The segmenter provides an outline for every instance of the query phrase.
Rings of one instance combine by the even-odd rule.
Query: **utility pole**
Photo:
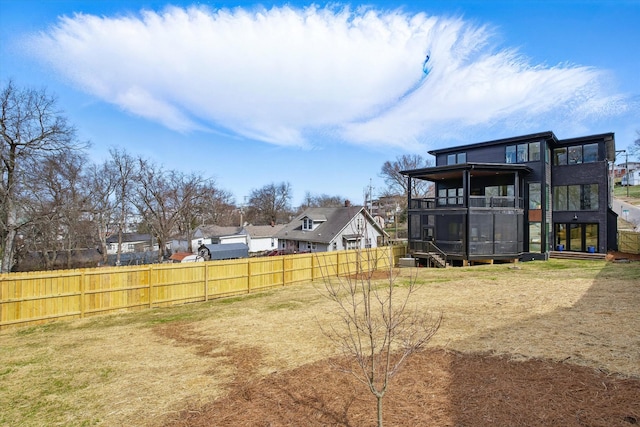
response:
[[[618,150],[614,153],[619,154],[624,153],[625,155],[625,173],[624,178],[626,178],[626,189],[627,197],[629,197],[629,188],[630,182],[629,178],[628,161],[628,152],[625,150]],[[614,163],[614,168],[615,166],[615,161]]]
[[[627,194],[627,198],[629,198],[629,190],[630,182],[629,178],[628,159],[628,153],[625,149],[624,151],[625,155],[625,172],[627,179],[627,185],[626,190]]]

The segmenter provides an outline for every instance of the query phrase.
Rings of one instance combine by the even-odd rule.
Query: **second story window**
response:
[[[312,219],[308,218],[304,218],[303,221],[302,229],[305,230],[312,230],[313,228],[313,223]]]
[[[529,185],[529,209],[541,209],[541,182],[530,182]]]
[[[573,146],[568,148],[568,164],[579,164],[583,163],[582,146]]]
[[[580,185],[574,185],[554,186],[554,191],[553,195],[554,199],[553,209],[556,211],[569,211],[592,210],[599,210],[599,201],[598,184],[582,184]]]
[[[520,163],[528,162],[528,144],[521,144],[517,145],[517,162]]]
[[[553,151],[553,165],[572,165],[586,163],[593,163],[598,161],[598,143],[593,144],[589,144],[555,148]]]
[[[505,151],[505,163],[523,163],[536,161],[540,161],[541,157],[541,144],[538,140],[537,142],[506,146]]]
[[[447,165],[462,164],[466,163],[466,152],[462,152],[462,153],[449,154],[447,157]]]
[[[598,144],[587,144],[583,146],[583,162],[586,163],[590,163],[597,162],[598,160]]]

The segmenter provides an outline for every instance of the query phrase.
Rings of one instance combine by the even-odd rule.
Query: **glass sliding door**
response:
[[[571,251],[585,251],[584,246],[584,242],[582,230],[582,224],[575,224],[571,223],[569,226],[569,230],[568,237],[567,246],[566,250]]]
[[[593,252],[597,251],[598,245],[598,230],[599,228],[597,223],[555,223],[555,229],[556,245],[555,250],[564,250],[578,252]]]
[[[589,252],[596,252],[598,247],[598,224],[584,224],[585,231],[585,240],[586,250]]]

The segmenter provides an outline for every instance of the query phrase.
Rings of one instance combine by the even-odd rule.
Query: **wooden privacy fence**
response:
[[[640,254],[640,233],[631,231],[618,231],[618,250],[621,252],[635,254]]]
[[[95,315],[188,303],[253,292],[298,283],[368,271],[387,268],[405,254],[405,246],[393,246],[362,250],[326,252],[270,257],[205,262],[82,269],[39,272],[0,274],[0,329],[18,325],[32,325],[57,320],[81,318]]]

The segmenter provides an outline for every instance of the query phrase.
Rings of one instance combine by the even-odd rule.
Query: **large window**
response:
[[[586,163],[593,163],[598,161],[598,146],[597,142],[592,144],[578,145],[566,147],[555,148],[553,151],[553,165],[572,165]]]
[[[555,148],[553,151],[553,164],[556,165],[566,165],[567,163],[567,150],[566,146],[561,148]]]
[[[529,224],[529,252],[541,252],[542,248],[542,235],[541,231],[542,231],[540,222],[533,222]]]
[[[506,149],[505,163],[516,163],[516,146],[507,146]]]
[[[523,163],[528,161],[528,144],[519,144],[517,147],[517,162],[519,163]]]
[[[464,202],[464,195],[463,188],[448,188],[450,189],[442,188],[438,189],[438,205],[462,205]]]
[[[529,183],[529,209],[541,209],[541,183],[537,182]]]
[[[585,184],[581,185],[555,186],[553,191],[554,205],[554,211],[599,210],[599,199],[598,184]]]
[[[447,165],[462,164],[466,163],[466,152],[461,152],[463,153],[459,153],[449,154],[447,157]]]
[[[529,143],[506,146],[505,151],[505,163],[521,163],[537,161],[541,159],[541,142],[533,142]]]
[[[489,186],[485,187],[485,196],[492,197],[512,197],[516,194],[514,192],[515,190],[514,185],[502,185],[498,186]]]
[[[583,159],[582,146],[573,146],[568,148],[568,164],[579,164],[583,163]]]
[[[529,143],[529,160],[530,162],[535,161],[539,161],[541,158],[541,143],[539,142]]]
[[[588,144],[583,146],[583,159],[584,163],[590,163],[597,162],[598,160],[598,144]]]

